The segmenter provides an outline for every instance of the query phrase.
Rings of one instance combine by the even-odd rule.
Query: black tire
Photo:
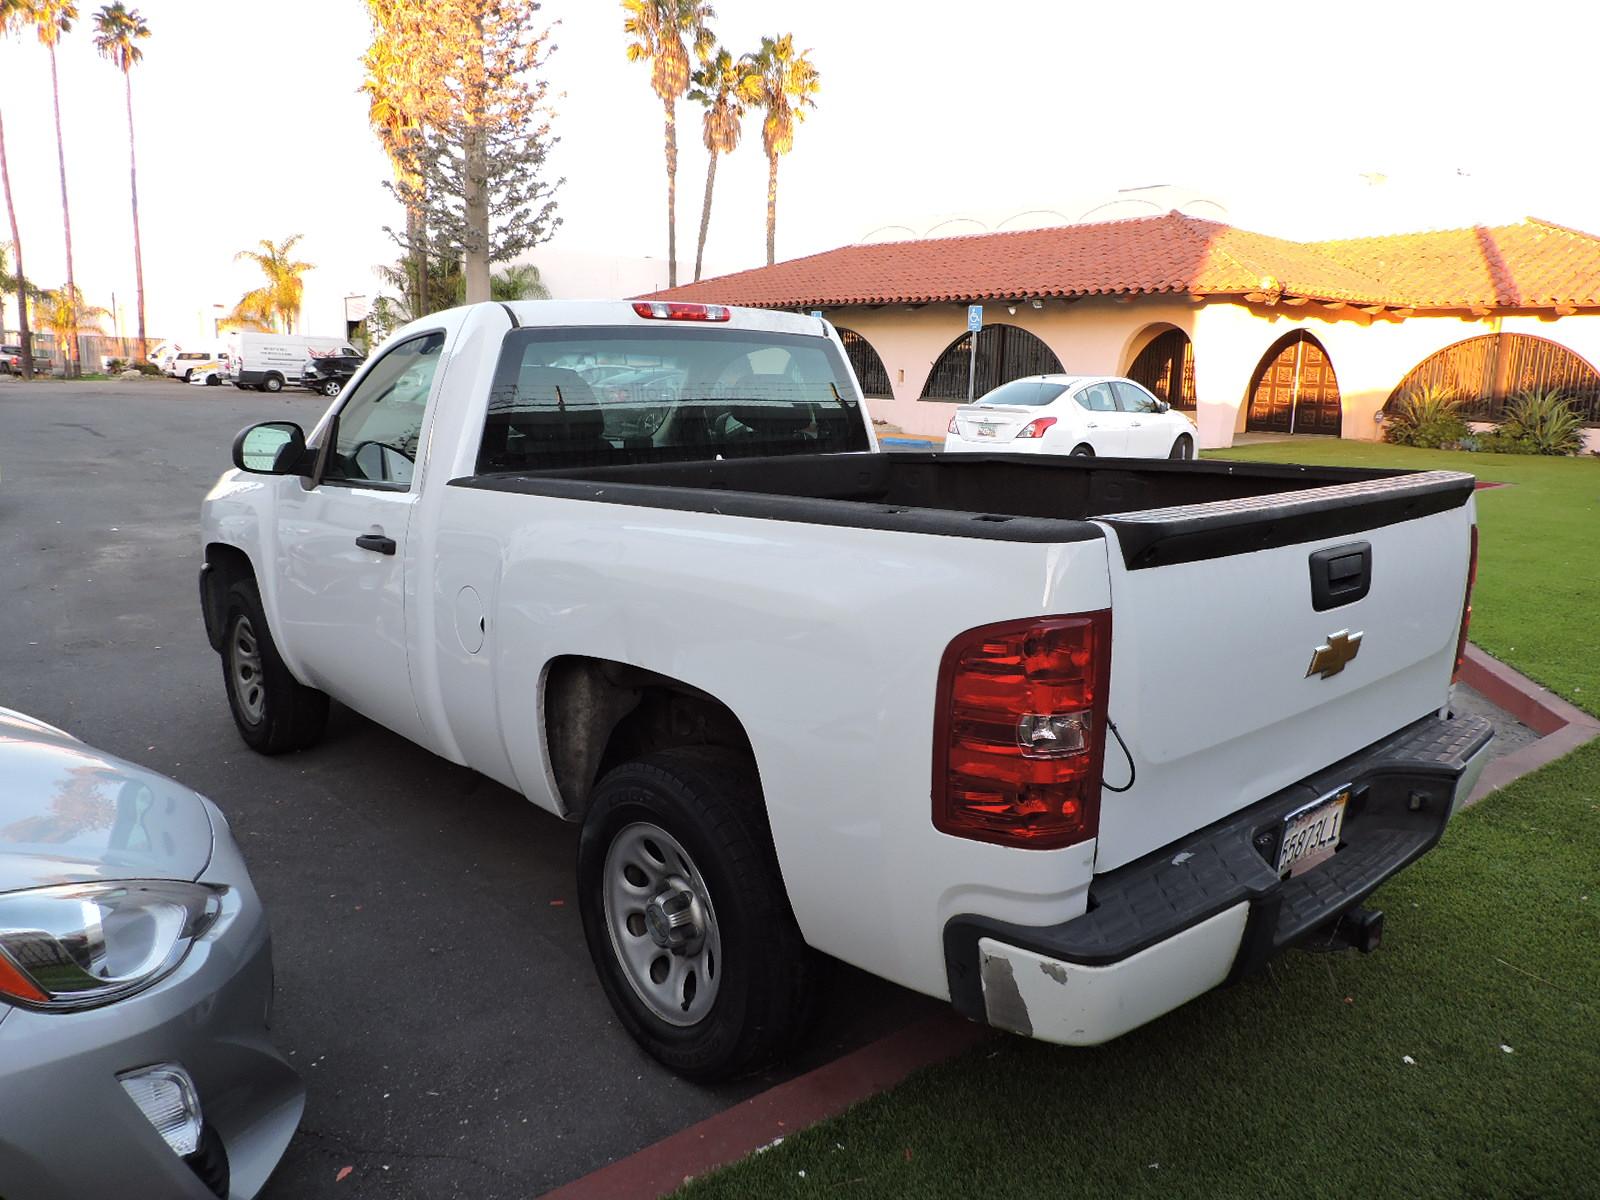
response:
[[[266,376],[260,385],[262,390],[269,393],[276,393],[282,390],[284,382],[283,378],[275,373],[271,373]]]
[[[1187,461],[1194,459],[1194,445],[1192,437],[1186,433],[1177,438],[1169,454],[1169,459]]]
[[[1092,447],[1087,444],[1079,444],[1070,453],[1070,457],[1095,457],[1095,453]]]
[[[193,370],[189,369],[184,372],[182,378],[183,382],[188,383],[192,381]]]
[[[330,706],[326,694],[297,682],[277,653],[254,581],[243,580],[232,583],[225,598],[221,660],[229,706],[242,739],[254,750],[265,755],[276,755],[311,747],[323,736]],[[249,663],[249,648],[254,650],[255,663]]]
[[[724,752],[698,747],[661,752],[614,768],[596,785],[580,836],[577,868],[580,908],[587,944],[602,985],[622,1025],[648,1053],[676,1073],[695,1080],[731,1079],[757,1071],[782,1058],[806,1031],[814,1011],[819,961],[804,943],[784,891],[756,775],[750,763]],[[658,1016],[635,989],[613,943],[605,908],[606,858],[618,836],[642,823],[657,826],[683,847],[703,882],[722,950],[715,995],[708,1012],[693,1025],[675,1025]]]
[[[216,375],[209,375],[206,380],[206,386],[211,387],[220,386],[221,381]]]
[[[320,390],[323,395],[330,398],[337,397],[341,390],[341,385],[339,381],[335,380],[329,380],[322,384]]]

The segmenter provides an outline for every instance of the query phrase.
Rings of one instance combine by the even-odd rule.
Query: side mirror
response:
[[[1158,399],[1156,402],[1156,411],[1163,414],[1169,411],[1171,407],[1168,402]]]
[[[246,472],[273,475],[295,475],[304,473],[306,454],[304,434],[299,425],[289,422],[266,422],[247,427],[238,434],[232,445],[232,460],[235,467]]]

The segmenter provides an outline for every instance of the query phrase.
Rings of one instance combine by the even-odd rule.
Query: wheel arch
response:
[[[596,782],[614,766],[661,750],[697,746],[720,747],[741,755],[757,770],[751,741],[741,721],[723,701],[683,680],[615,660],[568,654],[552,660],[544,671],[541,715],[546,756],[562,816],[579,821],[585,813]]]
[[[200,581],[202,611],[207,636],[213,650],[220,652],[223,644],[225,610],[227,593],[234,583],[245,580],[256,581],[256,571],[247,553],[238,547],[224,542],[211,542],[204,547],[204,561]]]

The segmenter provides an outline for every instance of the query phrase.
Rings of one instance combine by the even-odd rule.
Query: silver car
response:
[[[304,1104],[303,1082],[268,1039],[273,974],[266,918],[224,817],[212,803],[161,775],[94,750],[59,729],[0,708],[0,1195],[23,1200],[109,1196],[180,1198],[252,1197],[261,1189],[296,1129]]]

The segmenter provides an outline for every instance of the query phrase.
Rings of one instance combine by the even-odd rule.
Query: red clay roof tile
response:
[[[1157,217],[990,234],[851,246],[654,293],[657,297],[777,308],[974,301],[1124,294],[1189,293],[1203,295],[1279,294],[1366,305],[1425,308],[1600,306],[1600,238],[1534,218],[1522,224],[1301,244],[1173,212]]]

